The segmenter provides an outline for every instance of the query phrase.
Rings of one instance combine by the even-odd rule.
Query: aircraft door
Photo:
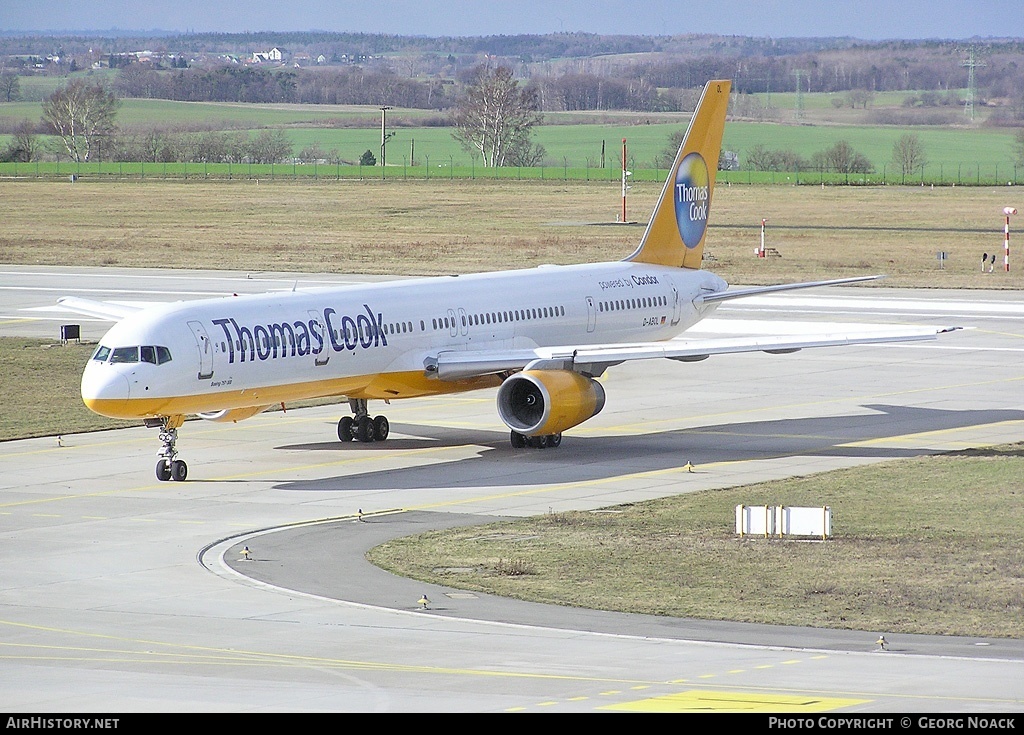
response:
[[[672,289],[673,313],[671,323],[673,326],[679,324],[681,313],[681,307],[679,294],[674,284],[673,283]]]
[[[315,340],[312,340],[311,351],[316,366],[323,366],[327,364],[329,360],[331,351],[330,346],[331,335],[328,334],[326,325],[321,315],[316,310],[309,310],[308,313],[310,317],[310,327],[311,331],[315,329],[321,335],[323,348],[319,354],[312,352],[319,343]]]
[[[468,330],[469,322],[467,314],[464,308],[458,308],[458,315],[460,324],[459,326],[460,332],[462,336],[466,336],[468,334]]]
[[[587,330],[588,334],[594,332],[596,327],[597,310],[593,298],[588,296],[586,299],[588,315]]]
[[[211,378],[214,374],[213,361],[213,347],[205,327],[198,321],[189,321],[188,325],[196,340],[199,356],[200,364],[200,368],[197,375],[197,379],[204,380]]]
[[[455,338],[458,334],[458,328],[455,311],[452,309],[448,309],[447,312],[450,322],[450,336]]]

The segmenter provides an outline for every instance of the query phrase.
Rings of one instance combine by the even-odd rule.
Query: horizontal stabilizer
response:
[[[142,307],[131,306],[97,301],[75,297],[61,297],[56,303],[61,307],[69,311],[87,316],[115,322],[140,311]]]
[[[699,296],[694,299],[694,305],[707,304],[777,292],[809,288],[849,284],[882,279],[885,275],[872,275],[811,282],[793,283],[722,291]]]

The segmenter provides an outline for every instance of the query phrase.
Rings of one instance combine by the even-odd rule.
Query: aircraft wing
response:
[[[108,321],[118,321],[141,310],[144,307],[124,304],[119,304],[108,302],[103,302],[77,297],[62,297],[57,300],[57,304],[62,308],[72,312]]]
[[[609,367],[633,360],[664,358],[687,362],[699,361],[714,355],[743,353],[760,351],[775,354],[792,353],[805,348],[844,346],[934,340],[940,334],[961,329],[957,327],[910,327],[903,329],[887,329],[868,332],[828,333],[817,335],[756,336],[736,338],[704,339],[677,339],[661,342],[622,344],[548,347],[529,350],[485,351],[443,351],[425,360],[426,371],[443,380],[457,380],[475,376],[529,369],[563,369],[599,376]]]

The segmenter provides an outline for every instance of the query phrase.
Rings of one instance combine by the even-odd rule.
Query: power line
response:
[[[975,120],[975,106],[976,90],[975,68],[988,66],[984,61],[975,60],[975,49],[972,45],[968,50],[968,58],[960,64],[968,69],[968,85],[965,106],[965,114],[969,116],[972,122]]]
[[[792,72],[796,77],[796,104],[795,113],[796,119],[801,120],[804,116],[804,104],[802,78],[806,73],[806,71],[801,69],[797,69]]]

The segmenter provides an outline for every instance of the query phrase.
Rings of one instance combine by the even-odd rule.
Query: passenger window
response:
[[[153,364],[157,364],[156,351],[154,346],[141,346],[140,351],[141,361]]]

